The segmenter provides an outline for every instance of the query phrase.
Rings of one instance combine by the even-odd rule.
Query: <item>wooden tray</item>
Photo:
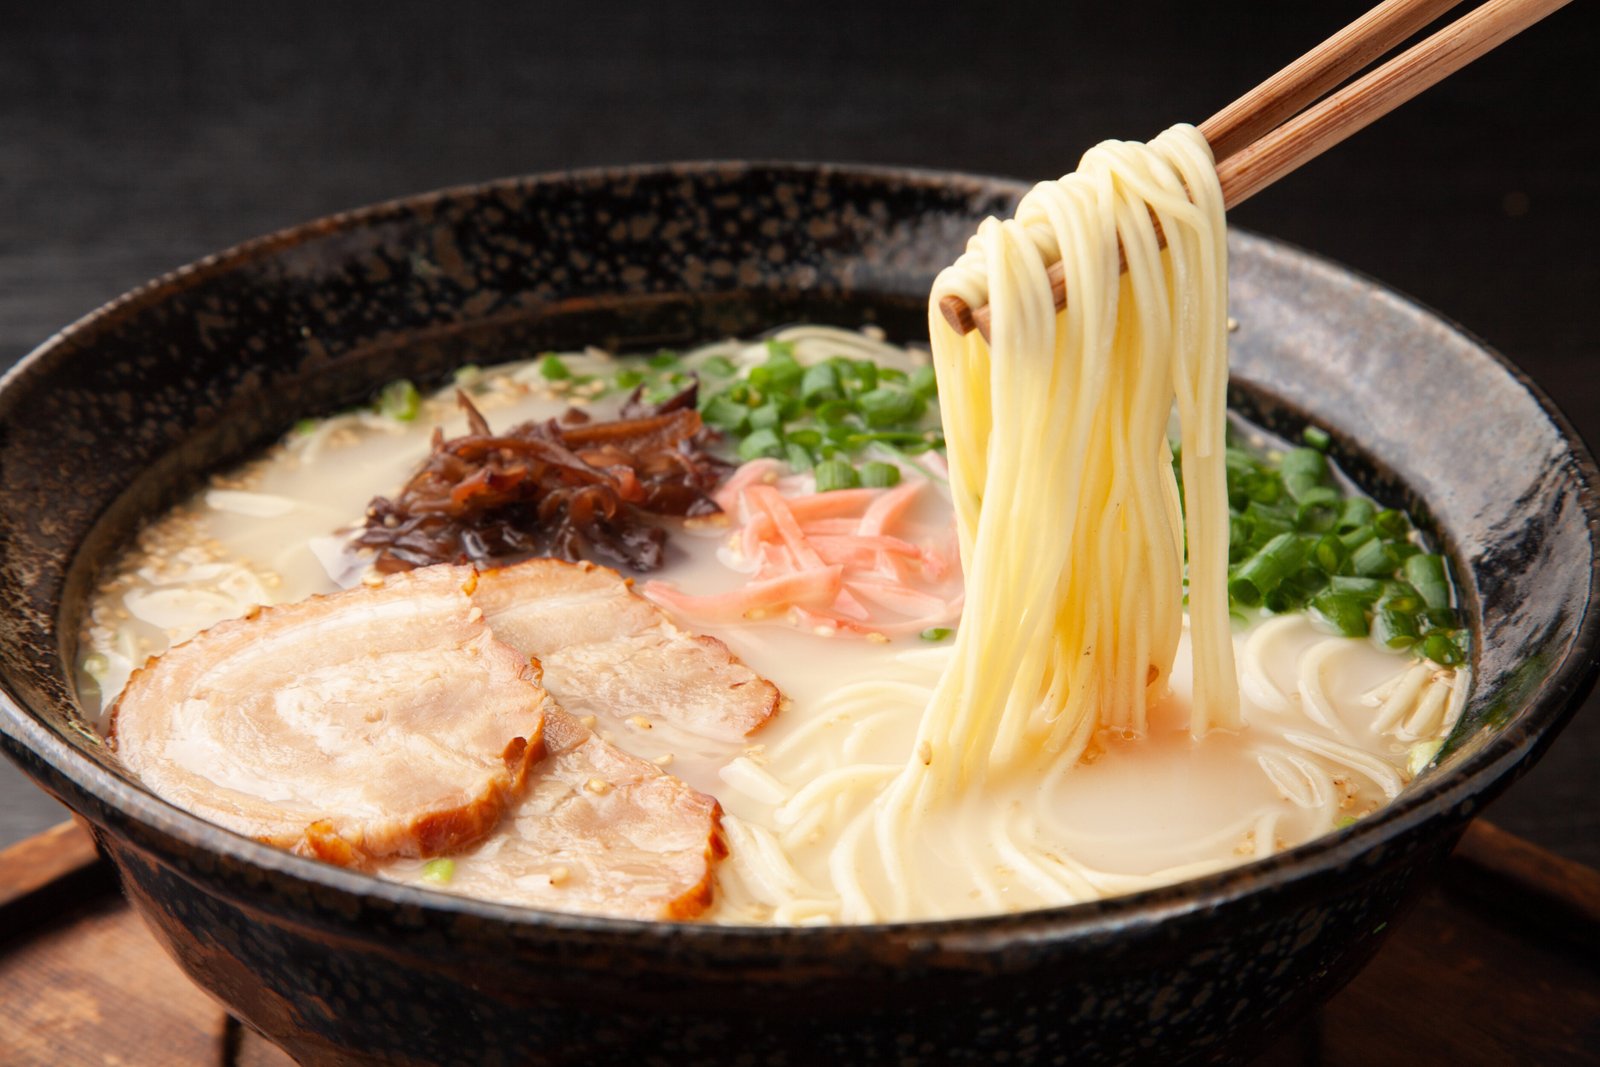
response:
[[[1445,870],[1359,978],[1256,1062],[1254,1067],[1384,1067],[1390,1065],[1600,1064],[1600,872],[1561,859],[1481,821],[1471,827]],[[71,1067],[78,1064],[166,1067],[289,1067],[289,1058],[231,1018],[178,971],[117,891],[113,873],[80,829],[69,821],[0,853],[0,1063],[8,1067]]]

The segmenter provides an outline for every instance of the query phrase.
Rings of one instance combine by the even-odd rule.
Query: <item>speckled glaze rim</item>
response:
[[[1531,709],[1447,773],[1425,778],[1372,817],[1282,853],[1188,881],[1109,899],[1021,913],[938,921],[825,928],[723,926],[599,918],[495,903],[403,886],[292,855],[212,825],[107,772],[0,693],[0,727],[96,801],[190,847],[210,852],[314,887],[524,931],[542,929],[672,939],[726,955],[745,945],[758,949],[774,940],[826,936],[837,949],[841,934],[854,941],[911,940],[966,952],[998,950],[1024,939],[1033,942],[1069,939],[1145,926],[1214,908],[1356,860],[1361,854],[1455,809],[1469,812],[1479,796],[1505,786],[1548,742],[1561,722],[1574,711],[1600,664],[1600,611],[1593,594],[1600,585],[1600,551],[1590,557],[1588,596],[1569,652],[1526,699]],[[51,336],[0,378],[1,393],[68,340],[80,345],[117,320],[215,275],[312,239],[419,212],[442,202],[545,183],[743,168],[811,178],[832,174],[919,187],[959,187],[1021,197],[1026,182],[930,169],[776,162],[708,161],[555,172],[454,187],[359,208],[258,237],[169,272],[104,305]],[[1534,400],[1568,446],[1582,485],[1579,498],[1592,544],[1600,544],[1600,469],[1572,426],[1549,397],[1507,358],[1442,315],[1348,268],[1274,240],[1250,237],[1323,271],[1361,280],[1415,311],[1443,322],[1493,361]]]

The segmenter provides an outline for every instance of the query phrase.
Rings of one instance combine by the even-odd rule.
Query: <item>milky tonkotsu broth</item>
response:
[[[1183,879],[1296,845],[1384,805],[1426,763],[1460,712],[1466,675],[1379,650],[1366,640],[1326,636],[1300,615],[1263,616],[1234,631],[1247,729],[1191,740],[1188,731],[1188,637],[1183,638],[1171,687],[1145,738],[1098,737],[1084,760],[971,791],[937,821],[911,855],[916,914],[928,918],[1026,909],[1101,897]],[[720,866],[711,920],[732,923],[864,921],[874,917],[851,886],[851,850],[872,847],[853,826],[879,782],[907,760],[922,710],[949,654],[949,644],[905,636],[885,642],[797,629],[780,620],[708,627],[684,620],[682,626],[718,637],[787,697],[778,715],[741,746],[636,728],[621,713],[595,727],[604,739],[663,768],[721,802],[730,855]],[[435,424],[451,435],[465,430],[450,387],[427,399],[414,422],[361,411],[302,425],[265,455],[226,474],[142,533],[135,548],[116,563],[93,605],[78,667],[83,702],[98,714],[145,657],[258,603],[285,603],[362,581],[366,561],[344,547],[373,495],[395,493],[425,454]],[[495,427],[555,416],[586,399],[587,386],[548,382],[532,360],[467,376],[474,402]],[[729,567],[726,525],[672,532],[666,568],[652,575],[698,594],[735,589],[747,576]],[[788,332],[803,364],[842,350],[906,367],[927,358],[854,333],[812,327]],[[493,838],[455,858],[456,875],[447,886],[424,882],[421,861],[395,861],[378,872],[383,877],[471,894],[474,865],[494,862]],[[907,537],[947,540],[950,503],[935,476],[921,494]],[[563,356],[578,375],[615,369],[611,356],[592,350]],[[729,342],[685,358],[719,355],[748,366],[761,347]],[[592,401],[599,415],[616,402],[614,395]]]

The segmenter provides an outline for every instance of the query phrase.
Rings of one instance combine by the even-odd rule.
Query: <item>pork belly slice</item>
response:
[[[363,867],[387,856],[428,856],[457,850],[485,837],[521,792],[530,766],[543,755],[542,726],[549,702],[527,657],[495,639],[468,591],[476,578],[470,568],[445,566],[393,576],[376,587],[361,587],[284,606],[261,608],[244,618],[220,624],[159,656],[135,674],[112,710],[110,741],[125,765],[157,794],[197,815],[267,843],[346,866]]]
[[[593,714],[614,726],[620,721],[665,726],[713,741],[736,743],[766,722],[778,709],[779,689],[735,658],[720,640],[683,631],[661,610],[631,590],[631,583],[613,570],[590,563],[539,559],[481,573],[473,597],[482,607],[497,637],[543,664],[543,684],[566,711],[580,717]]]
[[[471,897],[571,912],[641,919],[692,919],[711,903],[714,864],[725,854],[720,832],[720,808],[716,801],[648,762],[629,755],[607,743],[558,707],[547,711],[544,734],[548,755],[531,771],[528,792],[494,835],[479,847],[455,857],[452,877],[440,888]],[[398,881],[431,886],[418,862],[400,861],[380,868],[379,875]]]

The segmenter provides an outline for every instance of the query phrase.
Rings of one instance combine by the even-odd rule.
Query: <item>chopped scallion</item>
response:
[[[1259,604],[1291,574],[1298,569],[1305,557],[1307,549],[1305,543],[1290,533],[1283,533],[1273,538],[1253,556],[1238,567],[1229,583],[1230,594],[1244,605],[1253,606]]]
[[[1372,539],[1354,549],[1351,556],[1351,566],[1357,576],[1378,577],[1392,574],[1399,564],[1399,560],[1391,545],[1381,540]]]
[[[1305,502],[1307,494],[1323,486],[1323,481],[1327,474],[1327,459],[1321,452],[1311,448],[1295,448],[1284,453],[1280,466],[1280,471],[1284,486],[1292,497],[1298,502]]]
[[[891,463],[872,461],[863,464],[859,471],[860,482],[862,486],[872,488],[886,488],[896,486],[902,477],[899,468]]]
[[[1366,604],[1356,595],[1336,593],[1330,589],[1313,597],[1309,603],[1309,614],[1313,623],[1329,632],[1348,637],[1366,636],[1369,629],[1367,617]]]
[[[817,493],[843,489],[855,488],[858,484],[857,472],[851,464],[843,460],[829,459],[816,465],[814,471]]]
[[[1372,637],[1379,644],[1392,650],[1404,650],[1415,644],[1418,638],[1418,630],[1414,614],[1381,603],[1372,620]]]
[[[1380,536],[1397,540],[1407,537],[1411,529],[1409,520],[1403,512],[1395,509],[1384,509],[1377,512],[1372,521]]]
[[[749,425],[753,430],[770,429],[780,429],[783,421],[781,405],[769,402],[749,412]]]
[[[381,415],[400,421],[409,422],[416,418],[420,410],[421,400],[420,395],[415,385],[407,379],[398,379],[386,385],[380,393],[378,401],[378,409]]]
[[[1446,609],[1450,607],[1450,593],[1442,555],[1420,552],[1405,559],[1403,569],[1407,580],[1419,593],[1429,609]]]
[[[1422,653],[1428,659],[1443,666],[1457,666],[1464,662],[1465,657],[1458,643],[1445,633],[1440,632],[1430,634],[1423,640]]]
[[[753,430],[742,440],[736,450],[741,461],[747,462],[757,458],[778,456],[784,453],[784,445],[777,432],[769,428]]]
[[[822,362],[805,369],[800,386],[802,399],[808,406],[831,400],[838,400],[842,398],[842,390],[836,366],[831,362]]]
[[[880,386],[857,397],[857,406],[869,427],[882,428],[914,420],[920,416],[924,401],[906,389],[894,386]]]

